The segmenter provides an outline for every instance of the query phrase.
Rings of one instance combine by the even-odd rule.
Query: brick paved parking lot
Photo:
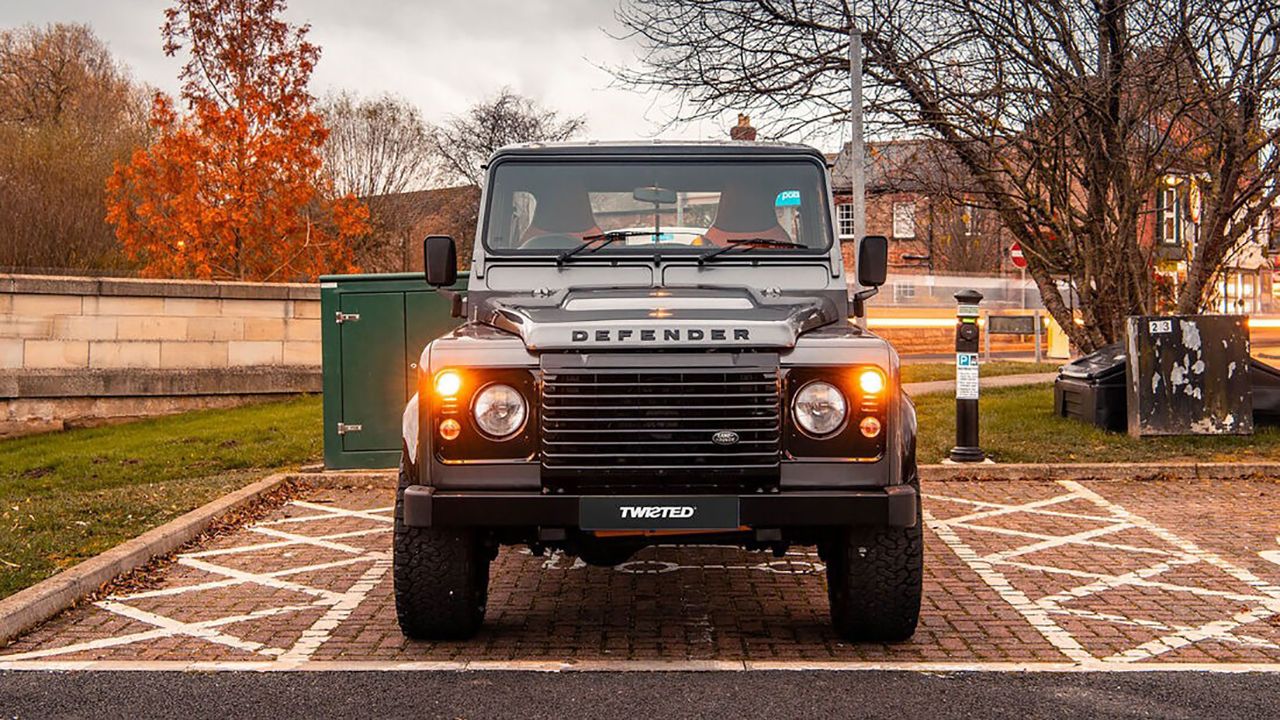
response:
[[[439,661],[456,662],[729,661],[763,667],[780,662],[1064,663],[1114,668],[1217,663],[1280,665],[1280,483],[1242,480],[1223,482],[957,482],[926,485],[926,599],[920,629],[912,641],[894,646],[844,644],[828,627],[823,568],[815,553],[800,548],[781,558],[729,548],[654,548],[613,569],[592,568],[560,554],[536,558],[526,551],[504,550],[493,566],[488,617],[481,635],[465,643],[420,643],[405,641],[395,625],[390,572],[391,492],[384,489],[316,489],[258,522],[184,554],[150,586],[71,610],[0,651],[0,669],[102,661],[253,662],[288,667],[323,661]]]

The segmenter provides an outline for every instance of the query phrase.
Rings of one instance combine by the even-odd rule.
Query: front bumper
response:
[[[780,493],[730,496],[618,496],[546,495],[528,492],[472,491],[440,491],[429,486],[413,485],[404,490],[403,515],[406,525],[419,527],[558,528],[574,529],[583,528],[582,508],[586,497],[588,504],[601,500],[668,504],[687,501],[696,504],[699,498],[717,500],[736,499],[739,528],[770,528],[862,525],[910,527],[916,524],[919,498],[916,488],[910,485],[898,485],[872,489],[846,490],[785,491]],[[657,519],[647,528],[658,530],[676,527]]]

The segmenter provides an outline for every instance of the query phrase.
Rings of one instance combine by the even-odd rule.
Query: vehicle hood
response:
[[[495,295],[484,298],[476,309],[476,320],[519,336],[530,351],[725,348],[743,347],[766,348],[792,348],[803,333],[843,319],[833,301],[824,296],[767,295],[752,288],[667,287],[628,289],[568,289],[541,297],[526,295]]]

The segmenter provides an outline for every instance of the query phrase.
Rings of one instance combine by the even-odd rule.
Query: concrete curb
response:
[[[222,516],[246,506],[294,477],[293,473],[277,473],[217,499],[32,586],[0,600],[0,646],[72,606],[118,576],[140,567],[155,557],[169,553],[198,536]]]

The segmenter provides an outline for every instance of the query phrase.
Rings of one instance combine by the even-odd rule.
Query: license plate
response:
[[[739,502],[737,497],[704,496],[696,497],[610,497],[588,496],[580,499],[579,525],[584,530],[666,530],[670,529],[705,530],[736,530],[739,526]]]

